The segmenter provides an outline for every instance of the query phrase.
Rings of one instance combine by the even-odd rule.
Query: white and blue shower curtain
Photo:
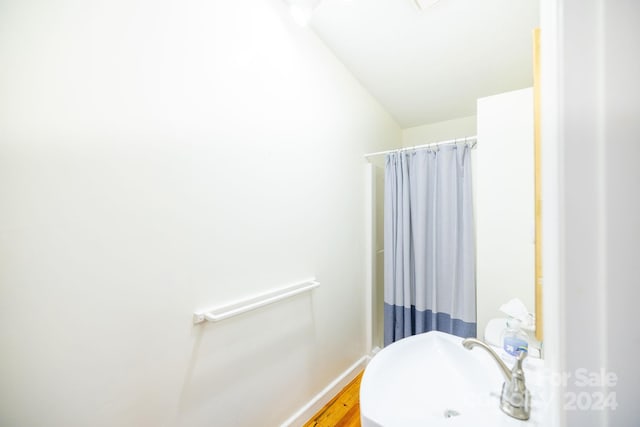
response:
[[[384,345],[389,344],[405,337],[432,330],[442,331],[463,337],[476,337],[476,283],[471,170],[471,145],[459,144],[419,150],[395,152],[387,155],[385,169],[384,246]]]

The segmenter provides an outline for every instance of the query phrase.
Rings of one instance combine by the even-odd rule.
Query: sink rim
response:
[[[431,331],[402,339],[384,348],[374,356],[365,370],[362,380],[360,392],[360,406],[363,425],[408,426],[426,422],[436,423],[445,422],[450,426],[460,423],[468,425],[469,418],[481,417],[487,421],[503,423],[507,417],[499,410],[499,395],[503,379],[494,361],[484,352],[465,349],[462,345],[463,338],[437,331]],[[434,375],[434,380],[441,381],[453,372],[460,374],[453,379],[445,394],[442,390],[433,392],[425,388],[424,401],[433,403],[428,408],[416,398],[407,402],[408,408],[400,404],[392,410],[385,406],[407,398],[407,394],[414,393],[423,394],[415,384],[408,385],[406,390],[400,389],[404,384],[376,388],[376,382],[384,381],[397,373],[393,369],[407,371],[411,369],[401,365],[412,362],[424,367],[427,375]],[[445,410],[455,410],[459,415],[449,418],[445,417]],[[416,382],[424,379],[424,372],[416,376]],[[384,398],[395,391],[398,395],[387,400]],[[406,374],[404,380],[415,380]],[[474,396],[482,400],[473,401]],[[390,369],[388,363],[395,363]],[[380,405],[384,401],[387,405]]]

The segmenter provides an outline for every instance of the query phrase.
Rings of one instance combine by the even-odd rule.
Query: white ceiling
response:
[[[361,82],[379,101],[403,128],[441,121],[475,114],[477,98],[526,87],[532,86],[532,30],[539,25],[539,0],[441,0],[431,7],[420,11],[413,0],[323,0],[314,11],[310,25],[315,31]]]

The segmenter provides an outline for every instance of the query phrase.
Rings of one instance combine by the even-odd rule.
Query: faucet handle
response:
[[[521,349],[518,353],[515,363],[512,369],[512,374],[516,374],[516,371],[520,371],[522,378],[524,375],[523,367],[523,363],[524,359],[528,356],[528,354],[527,350],[523,349]]]
[[[512,382],[521,382],[522,386],[520,387],[524,387],[525,382],[525,378],[523,366],[523,361],[528,355],[526,350],[520,350],[515,362],[511,370]]]

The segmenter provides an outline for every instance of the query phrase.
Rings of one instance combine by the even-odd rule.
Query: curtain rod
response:
[[[474,147],[477,142],[477,136],[469,136],[467,137],[457,138],[449,140],[434,142],[421,145],[390,150],[366,154],[363,156],[366,158],[396,152],[401,152],[405,151],[433,146],[448,144],[454,144],[460,142],[474,142]]]

